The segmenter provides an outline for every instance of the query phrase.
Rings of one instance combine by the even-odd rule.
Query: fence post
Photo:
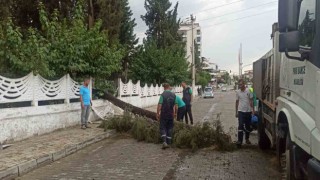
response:
[[[32,106],[38,106],[38,102],[36,98],[37,89],[35,88],[40,88],[38,85],[38,76],[33,74],[33,71],[32,73],[32,87],[33,95]]]
[[[118,97],[121,97],[122,93],[122,88],[123,90],[121,78],[118,78]]]
[[[131,97],[133,93],[133,83],[131,79],[127,82],[128,95]]]
[[[93,84],[92,80],[93,82],[93,78],[90,76],[89,91],[90,89],[90,96],[92,99],[92,94]]]
[[[142,88],[140,84],[140,80],[138,80],[136,86],[138,95],[139,95],[140,98],[141,96],[141,88]]]
[[[69,96],[70,82],[69,83],[70,79],[70,75],[68,74],[67,74],[65,79],[66,81],[66,97],[64,101],[65,104],[70,104]]]

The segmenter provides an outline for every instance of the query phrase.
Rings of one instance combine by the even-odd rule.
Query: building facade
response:
[[[180,25],[179,34],[181,34],[184,42],[186,43],[185,49],[186,51],[186,58],[189,64],[190,67],[192,63],[192,41],[194,40],[198,46],[198,51],[199,51],[198,55],[199,55],[201,59],[202,53],[202,35],[201,28],[199,24],[200,23],[194,23],[193,40],[192,37],[192,24],[189,22],[185,22]],[[196,52],[195,55],[197,54]]]

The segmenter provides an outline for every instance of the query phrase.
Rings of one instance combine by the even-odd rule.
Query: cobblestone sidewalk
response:
[[[0,179],[11,179],[24,174],[36,168],[50,163],[75,152],[89,145],[99,141],[108,137],[113,134],[113,131],[104,132],[103,129],[97,128],[99,124],[92,124],[90,129],[83,130],[78,126],[73,127],[64,129],[50,133],[45,135],[37,136],[19,142],[15,142],[11,147],[0,151]]]

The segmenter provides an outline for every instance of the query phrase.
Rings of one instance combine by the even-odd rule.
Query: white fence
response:
[[[135,106],[142,108],[144,108],[152,106],[157,105],[157,104],[159,100],[159,96],[163,93],[164,89],[163,87],[159,85],[153,86],[154,85],[148,86],[146,83],[144,87],[141,87],[140,82],[139,80],[135,85],[130,79],[127,83],[123,83],[120,79],[118,83],[119,85],[119,91],[118,98],[125,102],[129,103]],[[173,88],[173,92],[175,92],[177,96],[182,96],[183,87],[179,86],[175,86],[171,88]],[[195,89],[199,88],[201,86],[196,86]],[[196,91],[194,91],[194,94],[197,95]]]
[[[22,102],[32,102],[32,106],[25,107],[13,108],[0,108],[0,143],[19,140],[38,135],[51,132],[58,129],[76,125],[80,123],[80,115],[81,111],[80,102],[70,103],[70,99],[79,99],[79,83],[71,79],[69,75],[66,75],[58,80],[53,81],[47,80],[39,75],[34,75],[31,73],[24,77],[16,79],[12,79],[0,76],[0,105],[15,103],[22,104]],[[121,113],[121,110],[111,104],[110,102],[102,100],[95,100],[93,103],[94,109],[102,113],[101,115],[106,116]],[[38,106],[40,101],[46,101],[50,100],[64,100],[64,104],[56,104],[52,105]],[[98,117],[92,112],[89,117],[91,121],[98,119]]]
[[[81,85],[66,75],[57,80],[51,81],[44,78],[39,75],[34,75],[31,73],[24,77],[15,79],[0,76],[0,140],[0,144],[7,142],[25,139],[33,136],[51,132],[58,129],[76,125],[80,123],[80,116],[81,110],[79,102],[71,103],[70,100],[79,98],[79,86]],[[132,80],[125,84],[119,81],[119,99],[142,108],[152,106],[157,104],[161,93],[163,92],[163,87],[159,86],[147,86],[141,87],[139,82],[133,85]],[[109,102],[102,100],[93,100],[94,109],[100,112],[99,115],[106,116],[123,113],[122,111]],[[43,105],[40,101],[63,100],[63,104]],[[29,103],[23,107],[15,108],[1,108],[5,105],[21,104],[27,102]],[[177,95],[181,95],[183,88],[179,86],[173,88]],[[89,118],[92,121],[99,118],[92,112]],[[92,93],[91,84],[89,87]]]
[[[71,79],[69,75],[66,75],[59,79],[54,81],[47,80],[39,75],[34,76],[32,72],[26,76],[21,78],[15,79],[11,79],[1,76],[0,77],[0,103],[11,103],[18,102],[31,101],[34,106],[38,106],[38,101],[55,100],[59,100],[64,99],[65,103],[69,103],[69,99],[75,99],[79,98],[79,85],[81,85],[72,79]]]

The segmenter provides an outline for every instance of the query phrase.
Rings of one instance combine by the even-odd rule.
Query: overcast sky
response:
[[[230,70],[234,73],[238,74],[238,54],[240,43],[242,43],[243,49],[243,64],[245,65],[250,64],[261,57],[272,48],[272,41],[270,40],[270,36],[272,29],[272,24],[277,21],[277,0],[170,0],[174,4],[179,1],[179,7],[178,12],[182,20],[186,19],[192,12],[196,17],[198,22],[202,28],[202,56],[208,58],[213,62],[218,64],[222,70]],[[138,25],[135,29],[138,37],[142,39],[146,30],[145,23],[141,20],[140,16],[146,12],[144,8],[144,0],[129,0],[134,16]],[[251,69],[251,66],[247,66],[243,70]]]

